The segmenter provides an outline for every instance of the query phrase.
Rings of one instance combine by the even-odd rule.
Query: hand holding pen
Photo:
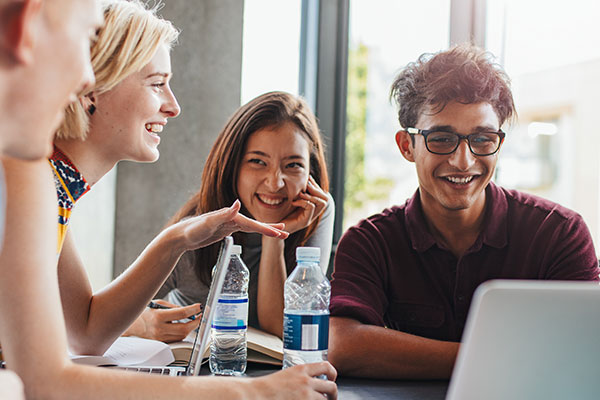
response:
[[[158,302],[167,303],[162,300],[154,300],[149,303],[147,307],[154,309],[161,309],[165,310],[181,308],[181,311],[191,307],[200,306],[200,311],[194,314],[186,316],[181,320],[195,320],[197,316],[201,316],[202,307],[199,303],[189,306],[182,307],[170,304],[169,305],[162,304]]]
[[[163,341],[164,342],[171,342],[183,340],[192,330],[197,328],[201,320],[200,316],[202,311],[200,304],[194,304],[189,306],[181,307],[163,300],[153,300],[129,329],[125,334]]]

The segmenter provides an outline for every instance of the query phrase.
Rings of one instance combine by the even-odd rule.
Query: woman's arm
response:
[[[333,240],[333,236],[335,216],[335,203],[331,195],[327,192],[327,204],[317,227],[313,233],[308,239],[305,246],[312,247],[317,247],[321,249],[320,265],[324,275],[327,271],[330,263]]]
[[[202,377],[196,379],[155,376],[73,364],[68,360],[65,327],[60,301],[56,269],[57,230],[56,221],[56,193],[47,162],[21,162],[5,161],[7,194],[6,231],[4,245],[0,254],[0,337],[4,357],[9,369],[17,373],[23,382],[27,398],[59,400],[151,399],[155,400],[213,398],[230,399],[321,399],[327,393],[334,400],[338,395],[334,383],[312,377],[325,373],[333,380],[337,374],[329,363],[311,364],[292,368],[260,378],[230,378]],[[119,311],[117,307],[114,311],[115,318]]]
[[[257,304],[257,311],[259,324],[262,329],[277,336],[282,337],[283,325],[284,293],[284,285],[287,275],[284,253],[285,240],[276,238],[262,237],[261,257],[259,266]],[[316,183],[310,176],[306,194],[302,192],[294,203],[298,209],[281,222],[285,224],[285,229],[291,233],[301,230],[309,225],[324,212],[327,206],[329,196]]]
[[[144,310],[146,306],[171,272],[177,261],[185,251],[209,245],[236,231],[257,232],[268,235],[287,237],[287,234],[271,226],[249,219],[238,213],[240,207],[239,200],[233,206],[184,220],[165,229],[151,242],[129,268],[110,284],[93,295],[85,271],[71,238],[67,237],[59,261],[59,279],[70,343],[74,350],[82,354],[102,354],[133,322]]]
[[[262,241],[261,256],[258,275],[257,306],[258,321],[261,329],[282,338],[284,298],[283,294],[285,281],[287,277],[286,265],[284,255],[284,240],[272,240],[263,237]]]

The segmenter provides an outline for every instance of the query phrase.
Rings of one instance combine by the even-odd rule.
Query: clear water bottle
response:
[[[283,357],[283,368],[289,367],[300,364],[318,362],[327,360],[329,324],[329,303],[331,291],[330,283],[323,273],[319,265],[320,259],[320,249],[313,247],[297,247],[296,252],[297,266],[286,280],[284,290],[285,299],[283,337],[284,346]]]
[[[241,246],[233,245],[231,258],[226,275],[221,296],[219,297],[211,329],[212,340],[210,347],[209,365],[211,373],[218,375],[243,375],[246,369],[247,359],[247,335],[249,271],[241,258]]]

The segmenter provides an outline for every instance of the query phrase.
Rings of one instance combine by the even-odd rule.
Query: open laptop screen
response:
[[[216,306],[221,293],[231,254],[233,242],[233,238],[229,236],[224,238],[219,254],[202,316],[201,322],[194,343],[186,375],[198,376],[204,352],[208,343],[210,328]]]
[[[448,391],[447,400],[554,399],[600,399],[599,380],[600,376],[600,287],[597,282],[496,280],[484,283],[476,290],[468,317],[463,339]]]

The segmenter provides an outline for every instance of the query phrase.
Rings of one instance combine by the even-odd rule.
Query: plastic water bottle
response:
[[[313,247],[297,247],[296,252],[297,266],[285,282],[284,291],[285,304],[284,308],[283,339],[284,344],[283,357],[283,368],[289,367],[300,364],[318,362],[327,360],[329,324],[329,303],[331,291],[330,283],[323,273],[319,265],[320,257],[320,249]]]
[[[211,330],[212,339],[210,347],[209,365],[211,373],[218,375],[243,375],[246,369],[247,359],[247,335],[249,271],[241,258],[241,246],[233,245],[231,258],[224,281],[223,289],[216,308]]]

